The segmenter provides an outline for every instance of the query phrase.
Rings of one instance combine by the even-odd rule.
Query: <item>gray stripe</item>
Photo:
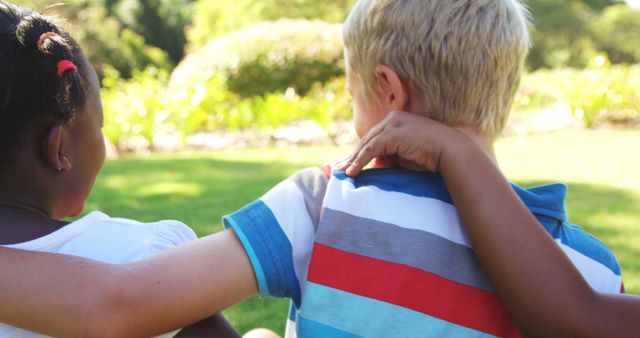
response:
[[[321,208],[328,184],[328,178],[322,169],[318,168],[310,168],[299,171],[290,178],[297,186],[303,195],[306,207],[314,227],[314,230],[317,230],[319,221]]]
[[[428,232],[403,228],[391,224],[359,217],[335,210],[324,208],[319,229],[316,235],[316,242],[347,252],[385,261],[402,264],[423,270],[453,281],[490,292],[495,292],[481,268],[472,249]]]

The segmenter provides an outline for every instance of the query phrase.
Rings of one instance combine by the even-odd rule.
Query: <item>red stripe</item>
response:
[[[323,171],[327,178],[328,179],[330,178],[332,173],[332,169],[330,164],[326,164],[322,166],[319,168]]]
[[[491,293],[458,283],[418,269],[349,253],[320,244],[315,243],[308,276],[309,281],[351,293],[404,307],[472,329],[501,337],[522,337],[510,319],[503,306],[496,295]]]
[[[621,281],[621,285],[620,292],[621,294],[625,294],[626,292],[624,285],[623,281],[622,283]]]

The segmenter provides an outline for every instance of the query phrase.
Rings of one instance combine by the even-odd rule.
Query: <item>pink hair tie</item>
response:
[[[77,66],[70,61],[68,60],[62,60],[58,62],[57,67],[57,73],[60,78],[64,75],[65,72],[69,70],[76,71],[77,71]]]

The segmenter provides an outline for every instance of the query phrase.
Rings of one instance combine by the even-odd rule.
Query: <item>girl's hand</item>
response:
[[[348,176],[357,176],[370,161],[379,156],[397,156],[400,166],[415,170],[424,170],[434,172],[439,171],[441,157],[445,147],[463,135],[452,128],[419,115],[403,112],[393,111],[386,118],[375,126],[363,137],[350,156],[336,164],[336,170],[345,170]]]

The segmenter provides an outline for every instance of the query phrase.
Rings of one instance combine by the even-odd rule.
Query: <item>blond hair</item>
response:
[[[408,84],[411,91],[422,99],[422,109],[428,117],[449,125],[462,124],[474,126],[487,135],[496,136],[504,127],[518,86],[524,62],[530,43],[528,28],[528,12],[519,0],[358,0],[344,24],[345,56],[350,67],[363,81],[366,97],[371,98],[376,88],[375,66],[388,65]]]

